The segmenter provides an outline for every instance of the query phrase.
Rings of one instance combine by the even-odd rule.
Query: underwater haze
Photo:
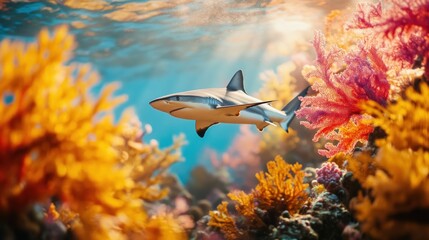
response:
[[[350,3],[346,1],[326,1],[315,0],[274,2],[276,1],[183,1],[74,1],[10,1],[2,4],[0,18],[0,38],[19,39],[32,41],[42,28],[53,29],[56,25],[67,24],[78,42],[73,61],[90,64],[99,72],[103,84],[118,80],[122,86],[117,93],[128,95],[128,101],[120,107],[119,111],[132,106],[143,123],[151,125],[152,131],[145,140],[156,139],[161,147],[171,145],[173,135],[185,134],[188,144],[182,149],[185,162],[176,164],[173,169],[186,183],[191,168],[200,161],[208,160],[206,149],[210,148],[223,153],[231,143],[234,136],[239,133],[239,125],[220,124],[209,129],[205,137],[201,140],[196,133],[194,122],[176,118],[151,108],[148,103],[155,98],[172,93],[201,88],[225,87],[232,76],[239,69],[243,70],[245,88],[250,95],[254,95],[262,85],[260,74],[265,71],[275,71],[278,66],[292,57],[303,58],[299,54],[309,48],[314,31],[322,26],[325,15],[331,10],[346,8]]]
[[[427,239],[429,232],[429,0],[344,1],[340,0],[171,0],[130,1],[116,0],[0,0],[0,239],[177,240],[279,240],[344,240]],[[296,114],[288,129],[268,125],[261,132],[252,124],[217,124],[208,129],[203,126],[196,132],[194,121],[177,118],[161,111],[181,100],[197,101],[184,95],[167,99],[174,102],[166,108],[163,101],[151,101],[165,95],[205,88],[218,89],[192,92],[211,94],[232,103],[251,101],[270,102],[259,106],[216,106],[223,114],[216,121],[244,118],[249,113],[263,114],[274,123],[285,117],[278,109]],[[219,89],[225,88],[234,74],[227,97]],[[242,71],[244,75],[244,93],[241,81]]]

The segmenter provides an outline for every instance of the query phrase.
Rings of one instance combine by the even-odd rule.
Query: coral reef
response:
[[[229,239],[337,239],[341,237],[346,226],[354,224],[351,214],[347,209],[342,200],[341,191],[331,193],[323,189],[317,192],[309,188],[309,185],[304,183],[304,172],[299,164],[290,165],[279,157],[268,163],[268,173],[259,172],[256,176],[260,182],[251,193],[247,194],[242,191],[234,191],[228,194],[231,201],[224,201],[218,206],[216,211],[212,211],[208,220],[204,218],[199,222],[197,239],[219,239],[219,230],[224,238]],[[326,167],[318,172],[337,172],[335,171],[328,171]],[[341,188],[339,180],[335,178],[338,182],[338,187]]]
[[[366,59],[377,67],[379,76],[383,76],[383,86],[387,84],[388,96],[385,86],[382,92],[375,90],[381,86],[366,84],[376,94],[355,102],[356,113],[350,114],[343,112],[344,121],[354,121],[355,125],[349,126],[343,123],[329,133],[323,132],[330,129],[316,118],[303,124],[312,128],[320,127],[318,133],[331,140],[336,140],[338,145],[326,144],[327,151],[320,151],[321,155],[332,156],[330,160],[349,171],[341,178],[341,185],[346,194],[346,205],[351,198],[351,207],[359,223],[349,226],[343,236],[365,237],[359,231],[374,239],[424,239],[427,235],[428,224],[422,216],[426,214],[428,206],[426,180],[428,176],[428,167],[429,109],[423,98],[429,94],[427,82],[427,49],[428,43],[427,14],[420,14],[427,11],[428,1],[393,1],[384,10],[380,4],[359,5],[353,20],[348,23],[348,31],[360,30],[361,40],[347,43],[353,45],[339,48],[335,51],[329,50],[329,56],[343,52],[350,54],[359,49],[360,53],[366,52]],[[312,105],[313,98],[307,96],[302,102],[308,101],[307,109],[302,109],[298,115],[310,118],[316,116],[322,108],[330,106],[328,101],[319,105]],[[317,65],[316,67],[307,67],[308,79],[314,81],[317,89],[320,76],[311,75],[321,67]],[[333,63],[327,70],[334,71],[336,75],[345,73],[350,66],[340,69]],[[329,88],[335,92],[341,82],[336,77]],[[359,147],[352,142],[361,139],[369,141]],[[364,71],[354,70],[354,79],[360,78]],[[367,39],[378,39],[369,43]],[[374,99],[375,95],[383,98]],[[395,48],[399,51],[389,51]],[[319,46],[315,43],[316,51]],[[373,77],[378,73],[372,73]],[[345,33],[340,31],[340,35]],[[315,138],[319,137],[316,133]]]
[[[27,44],[22,42],[5,40],[0,43],[0,64],[2,68],[0,72],[0,89],[2,96],[0,103],[0,111],[3,116],[0,121],[0,217],[0,235],[5,238],[32,239],[53,236],[68,238],[75,236],[86,239],[125,239],[133,236],[148,239],[166,238],[171,239],[180,239],[184,237],[183,230],[175,220],[168,216],[149,216],[143,206],[143,202],[158,200],[168,192],[160,187],[168,167],[181,158],[179,148],[184,140],[179,138],[170,149],[160,150],[155,146],[142,143],[139,127],[133,126],[130,111],[115,123],[113,112],[114,107],[125,100],[125,97],[112,97],[112,92],[118,87],[114,84],[107,85],[96,98],[91,97],[90,90],[98,80],[96,73],[90,70],[89,66],[69,63],[75,45],[72,37],[65,26],[57,28],[52,36],[44,29],[38,36],[36,42]],[[46,217],[40,215],[46,209]]]
[[[356,218],[362,223],[362,229],[376,239],[382,238],[397,239],[403,238],[416,239],[424,239],[428,233],[428,222],[423,220],[428,208],[429,200],[428,180],[429,172],[429,150],[427,140],[429,136],[429,105],[425,99],[429,92],[429,86],[425,83],[420,83],[418,91],[410,87],[406,92],[406,97],[399,99],[395,102],[383,107],[371,102],[364,106],[374,117],[371,122],[376,126],[380,127],[387,133],[387,137],[377,141],[378,151],[372,159],[372,171],[366,178],[358,177],[364,188],[368,190],[367,195],[361,195],[354,201],[354,207],[357,212]],[[367,155],[356,157],[354,161],[365,163],[371,158]],[[357,174],[361,169],[350,169]]]
[[[302,98],[302,108],[296,113],[303,121],[286,135],[281,128],[269,127],[260,134],[244,126],[225,154],[209,153],[214,172],[202,166],[194,167],[187,185],[182,185],[177,177],[169,172],[171,165],[181,160],[181,148],[186,142],[183,135],[175,137],[172,146],[161,149],[157,141],[146,139],[151,130],[150,124],[144,126],[131,110],[125,111],[121,117],[115,116],[117,106],[126,100],[126,96],[115,96],[116,84],[107,84],[102,88],[97,88],[98,76],[88,65],[73,63],[75,42],[66,27],[57,27],[53,35],[44,29],[33,43],[5,40],[0,43],[0,191],[0,239],[320,239],[426,239],[429,232],[429,103],[426,98],[429,94],[429,0],[392,0],[385,4],[359,4],[356,10],[334,11],[327,15],[325,33],[316,32],[313,42],[316,60],[313,65],[301,66],[307,62],[307,54],[293,56],[290,61],[279,66],[276,71],[263,72],[260,77],[264,81],[258,97],[267,100],[279,100],[272,105],[280,110],[307,82],[313,85],[309,95]],[[100,10],[100,16],[113,21],[141,22],[162,14],[185,14],[188,9],[177,9],[182,4],[187,8],[190,1],[113,3],[106,1],[70,1],[48,1],[49,7],[80,9],[90,14]],[[285,1],[252,1],[220,5],[240,8],[252,6],[281,6]],[[88,27],[88,18],[80,16],[82,21],[73,21],[74,30]],[[237,16],[236,11],[224,11],[221,16]],[[0,1],[2,11],[12,4]],[[123,39],[119,46],[125,46],[129,40]]]
[[[372,129],[361,121],[366,118],[359,106],[360,102],[368,100],[372,100],[381,104],[386,104],[389,91],[389,84],[386,76],[384,63],[377,61],[372,61],[380,59],[374,49],[366,50],[362,47],[354,51],[347,53],[335,46],[326,49],[324,38],[321,33],[316,33],[314,41],[314,47],[316,51],[317,59],[317,64],[312,70],[307,73],[306,77],[311,79],[313,83],[312,88],[319,93],[315,96],[309,96],[302,98],[302,108],[296,112],[298,117],[304,117],[308,120],[301,123],[311,129],[319,129],[314,136],[313,141],[318,141],[320,137],[325,137],[326,139],[338,141],[337,145],[330,143],[326,145],[327,150],[319,151],[319,153],[329,157],[334,155],[339,152],[350,152],[355,147],[356,141],[365,142]],[[347,132],[347,134],[341,134],[341,132]],[[351,132],[352,128],[356,131]],[[362,127],[357,128],[356,125]]]
[[[428,20],[427,16],[428,1],[393,1],[382,8],[381,4],[360,5],[350,22],[342,12],[334,11],[326,20],[334,25],[326,27],[327,41],[321,33],[316,33],[313,44],[316,51],[316,65],[304,67],[303,74],[316,92],[315,96],[307,96],[302,99],[302,107],[296,114],[307,119],[302,124],[306,127],[317,130],[313,142],[323,138],[329,141],[318,153],[331,158],[312,174],[311,168],[306,170],[305,179],[294,171],[296,175],[281,175],[293,165],[279,167],[279,159],[268,164],[268,174],[257,173],[258,184],[251,192],[233,191],[227,195],[231,201],[224,201],[207,217],[203,217],[198,224],[199,239],[305,239],[425,239],[428,233],[428,222],[425,218],[428,212],[429,134],[429,107],[425,97],[429,95],[427,64],[428,60]],[[293,179],[306,185],[301,198],[307,199],[293,206],[288,195],[278,195],[293,184],[283,185],[286,179]],[[268,98],[276,95],[275,88],[290,93],[290,88],[282,88],[274,73],[264,75],[269,79],[266,92]],[[273,141],[280,141],[271,132],[265,145],[270,153],[274,152]],[[283,199],[279,203],[272,199]]]
[[[394,51],[385,51],[386,58],[391,59],[391,64],[395,64],[403,68],[411,68],[417,56],[423,57],[422,67],[424,66],[426,76],[429,76],[429,42],[429,16],[426,14],[429,9],[429,2],[425,0],[419,0],[415,1],[409,0],[404,1],[392,0],[388,7],[383,8],[381,3],[373,4],[362,4],[358,5],[358,9],[352,21],[348,27],[351,28],[364,29],[367,35],[376,39],[382,39],[387,40],[379,47],[384,47],[398,50]]]
[[[396,99],[405,88],[413,83],[417,76],[421,76],[423,72],[420,67],[427,65],[428,46],[427,15],[416,13],[427,11],[428,1],[393,1],[386,10],[382,10],[381,4],[374,4],[360,5],[352,20],[338,28],[347,30],[335,31],[328,27],[329,49],[320,33],[316,34],[314,42],[317,58],[316,66],[306,67],[305,76],[310,82],[314,82],[313,89],[319,92],[316,96],[303,97],[303,108],[297,112],[297,116],[304,117],[308,120],[301,123],[305,126],[318,131],[313,140],[317,141],[321,136],[338,144],[329,143],[325,146],[327,150],[318,151],[323,155],[330,157],[340,152],[351,153],[357,142],[365,143],[373,129],[367,124],[365,110],[360,108],[360,103],[370,99],[384,106],[389,100]],[[335,12],[329,18],[338,18],[339,13]],[[380,41],[371,41],[367,39],[376,39]],[[398,49],[398,51],[390,51],[390,49]],[[338,43],[334,39],[339,39]]]
[[[224,201],[218,206],[217,211],[210,212],[211,217],[207,225],[219,228],[227,239],[244,239],[253,236],[256,230],[264,231],[270,224],[274,224],[271,219],[277,219],[283,211],[288,211],[292,214],[298,213],[298,211],[307,200],[308,197],[305,191],[308,185],[303,183],[304,173],[301,169],[301,165],[297,164],[293,165],[287,164],[282,158],[278,157],[273,161],[267,163],[268,173],[259,172],[255,176],[260,182],[251,193],[247,194],[242,191],[235,191],[228,194],[228,196],[233,202],[235,209],[242,217],[233,216],[228,210],[228,202]]]

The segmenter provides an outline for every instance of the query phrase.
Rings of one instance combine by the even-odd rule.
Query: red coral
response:
[[[302,98],[301,109],[296,112],[298,117],[304,117],[308,120],[300,123],[310,129],[318,129],[312,141],[318,141],[320,137],[325,136],[332,135],[342,126],[347,125],[352,117],[361,115],[361,110],[359,104],[361,101],[372,100],[384,105],[387,100],[390,86],[387,80],[385,73],[387,69],[383,61],[374,48],[365,49],[363,44],[353,51],[347,54],[335,47],[326,50],[324,36],[320,33],[316,33],[314,41],[314,45],[317,57],[315,70],[309,73],[306,77],[317,79],[311,88],[319,93],[315,96],[310,96]],[[351,151],[354,145],[347,144],[346,148],[341,150],[347,152]],[[320,153],[328,157],[334,155],[323,151]],[[360,135],[360,129],[356,129],[355,135]],[[343,146],[340,142],[338,146]],[[343,68],[338,70],[339,66]]]

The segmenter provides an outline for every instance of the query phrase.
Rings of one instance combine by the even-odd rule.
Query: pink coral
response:
[[[423,66],[425,66],[426,76],[429,76],[429,1],[425,0],[392,0],[390,4],[386,4],[386,9],[381,3],[373,4],[362,4],[358,5],[358,9],[352,21],[349,23],[348,28],[361,29],[365,29],[365,35],[370,38],[379,37],[382,41],[376,43],[383,43],[388,51],[385,51],[386,56],[391,58],[391,60],[397,61],[405,67],[411,67],[414,63],[417,57],[422,57]]]
[[[315,34],[314,45],[317,57],[315,69],[307,74],[306,78],[316,79],[312,86],[313,90],[318,92],[316,96],[309,96],[302,98],[301,109],[296,112],[298,117],[304,117],[308,120],[300,123],[310,129],[318,129],[312,141],[318,141],[320,137],[334,134],[342,126],[347,125],[352,117],[360,116],[362,112],[359,106],[360,101],[372,100],[384,105],[387,100],[390,86],[387,80],[386,73],[387,68],[382,59],[373,48],[367,49],[362,45],[350,53],[346,53],[340,49],[334,46],[326,51],[325,40],[322,34],[318,32]],[[337,150],[333,144],[329,144],[332,151],[323,151],[319,153],[329,157],[340,151],[349,152],[353,149],[354,144],[336,145]],[[363,136],[359,141],[365,141],[368,136]],[[356,135],[363,135],[359,133],[360,129],[356,129]]]
[[[326,162],[322,164],[321,168],[317,169],[316,168],[317,181],[318,183],[323,184],[325,188],[329,190],[330,189],[332,185],[338,185],[341,177],[342,175],[342,171],[335,162]]]

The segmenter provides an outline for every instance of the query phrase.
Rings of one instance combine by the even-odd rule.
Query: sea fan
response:
[[[374,49],[367,50],[362,46],[352,52],[348,53],[334,46],[327,50],[325,44],[324,36],[318,32],[315,36],[314,42],[317,58],[315,68],[305,76],[315,82],[312,86],[313,90],[318,92],[316,96],[309,96],[302,98],[302,108],[296,112],[298,117],[304,117],[308,120],[300,123],[311,129],[318,129],[312,141],[318,141],[320,137],[337,138],[336,136],[340,128],[350,123],[351,119],[357,119],[361,118],[363,113],[359,106],[360,101],[372,100],[383,105],[386,104],[390,87],[386,77],[386,67]],[[329,157],[340,151],[346,152],[350,152],[358,141],[364,142],[367,138],[368,131],[366,126],[365,128],[355,128],[355,133],[349,133],[347,136],[357,135],[362,137],[351,141],[343,137],[342,139],[347,140],[348,144],[344,144],[345,141],[339,142],[337,145],[329,144],[327,151],[319,151],[319,153]],[[355,120],[353,124],[361,124]]]

